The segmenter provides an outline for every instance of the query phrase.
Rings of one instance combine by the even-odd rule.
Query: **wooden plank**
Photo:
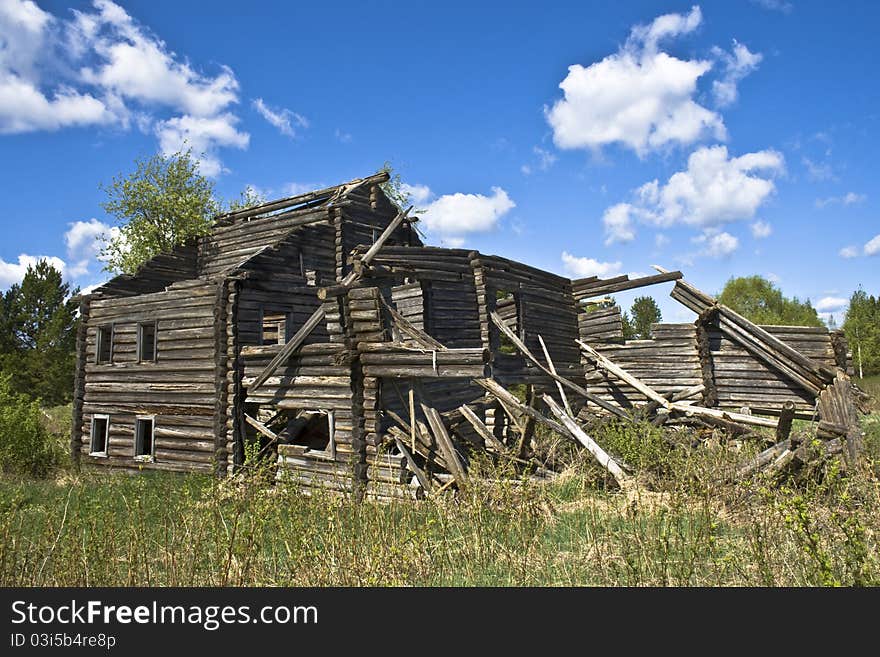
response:
[[[563,425],[569,434],[592,454],[603,468],[609,472],[621,488],[625,488],[628,484],[628,478],[619,464],[610,456],[577,424],[575,420],[561,409],[549,395],[545,394],[542,398],[554,415]]]

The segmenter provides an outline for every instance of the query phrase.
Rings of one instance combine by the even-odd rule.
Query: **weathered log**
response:
[[[628,478],[619,464],[600,447],[563,409],[559,407],[551,396],[544,394],[543,399],[554,415],[564,426],[567,433],[588,450],[594,456],[601,466],[609,472],[621,488],[627,487]]]

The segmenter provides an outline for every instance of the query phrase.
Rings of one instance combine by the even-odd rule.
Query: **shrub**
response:
[[[51,435],[43,424],[39,402],[29,400],[26,396],[13,392],[11,385],[11,374],[0,374],[0,472],[39,477],[46,477],[59,462],[62,456],[60,448],[54,442]]]

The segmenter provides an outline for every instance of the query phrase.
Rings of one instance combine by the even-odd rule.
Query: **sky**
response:
[[[718,293],[730,277],[759,274],[841,323],[849,295],[861,285],[869,294],[880,294],[880,189],[875,157],[880,148],[880,50],[876,37],[880,3],[790,0],[579,2],[247,2],[193,2],[0,0],[0,189],[4,202],[0,240],[0,290],[20,281],[28,264],[49,257],[72,285],[86,289],[110,278],[99,256],[103,239],[113,234],[115,219],[102,211],[103,185],[134,170],[136,160],[191,147],[222,198],[231,200],[249,185],[270,200],[372,174],[388,161],[405,183],[428,243],[479,249],[572,277],[652,274],[651,264],[679,270],[704,292]],[[658,300],[665,321],[690,321],[692,314],[667,297],[671,284],[616,295],[624,307],[645,291]]]

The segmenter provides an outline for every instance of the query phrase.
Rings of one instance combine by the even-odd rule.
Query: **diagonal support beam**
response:
[[[323,307],[319,307],[292,338],[255,379],[249,387],[248,392],[252,393],[265,383],[265,381],[297,351],[305,340],[324,318],[325,314]],[[404,220],[412,209],[412,205],[404,211],[401,211],[388,225],[370,248],[360,260],[365,264],[372,260],[382,247]],[[343,290],[338,293],[343,294],[360,278],[353,270],[343,278],[338,287]]]

